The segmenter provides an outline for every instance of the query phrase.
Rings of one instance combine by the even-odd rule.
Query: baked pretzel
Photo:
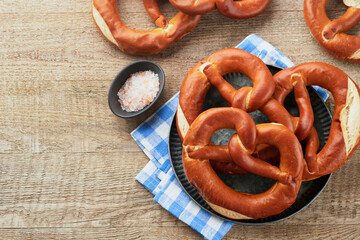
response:
[[[192,15],[197,14],[204,14],[213,10],[217,8],[223,15],[230,18],[239,19],[244,19],[254,17],[262,13],[267,7],[272,0],[244,0],[240,1],[228,0],[169,0],[171,4],[181,11],[188,14]]]
[[[248,113],[236,108],[212,108],[200,114],[191,125],[185,137],[183,144],[183,166],[186,177],[212,209],[224,216],[234,219],[262,218],[280,213],[293,204],[296,199],[301,183],[301,178],[303,170],[303,158],[301,146],[295,135],[286,127],[280,124],[275,124],[271,123],[256,125],[254,121]],[[234,162],[242,167],[247,171],[261,176],[273,179],[278,181],[267,191],[260,194],[250,194],[237,192],[223,183],[213,169],[208,159],[209,155],[199,155],[200,149],[205,149],[204,153],[214,153],[223,151],[227,147]],[[278,148],[280,152],[280,167],[278,168],[252,156],[255,146],[262,143],[270,144]],[[231,138],[228,146],[215,146],[209,145],[211,135],[216,131],[224,128],[230,128],[235,129],[237,133]],[[213,151],[216,148],[220,149]]]
[[[201,61],[189,71],[181,86],[179,98],[179,104],[176,115],[178,132],[181,140],[183,140],[190,125],[203,110],[203,106],[206,95],[211,86],[214,85],[230,106],[237,107],[246,111],[253,111],[257,109],[267,102],[273,94],[275,87],[270,71],[261,59],[243,50],[235,48],[229,48],[218,51]],[[241,72],[248,76],[253,82],[254,87],[245,87],[238,90],[234,89],[229,83],[224,80],[221,76],[234,72]],[[219,77],[209,79],[204,72],[213,75],[215,70]],[[213,83],[210,79],[214,79]]]
[[[328,0],[304,0],[304,15],[306,23],[310,30],[313,36],[318,42],[328,53],[337,58],[357,63],[360,63],[360,37],[350,35],[343,33],[346,31],[357,25],[360,20],[360,1],[356,0],[344,0],[344,4],[349,7],[343,16],[333,21],[330,20],[327,15],[325,9]]]
[[[172,19],[168,22],[164,16],[161,13],[155,0],[144,0],[144,4],[146,7],[149,14],[159,28],[149,31],[138,31],[128,27],[121,21],[117,8],[117,0],[92,0],[92,13],[95,23],[105,38],[121,50],[127,53],[137,55],[155,54],[166,48],[192,31],[201,19],[201,15],[195,15],[191,16],[180,12]]]
[[[359,144],[360,138],[360,90],[353,80],[345,73],[341,70],[333,66],[323,63],[305,63],[294,67],[283,70],[274,75],[274,79],[276,86],[274,97],[282,104],[287,94],[291,92],[298,84],[305,85],[317,85],[330,91],[334,97],[335,109],[328,140],[325,145],[319,153],[317,153],[319,144],[316,130],[312,128],[306,139],[305,155],[306,165],[304,169],[303,180],[311,180],[333,172],[345,163]],[[311,109],[311,104],[307,105],[298,105],[300,109],[307,109],[308,113]],[[301,113],[299,122],[303,122]]]
[[[183,82],[180,90],[179,105],[177,111],[176,120],[179,136],[182,141],[185,136],[190,125],[203,110],[203,104],[206,95],[212,84],[216,88],[228,103],[231,106],[250,112],[258,109],[262,112],[273,122],[280,123],[288,127],[291,131],[295,131],[294,122],[291,116],[283,106],[277,101],[270,98],[274,91],[272,76],[269,70],[262,60],[251,54],[243,50],[232,48],[218,51],[201,61],[193,68],[189,71],[187,76]],[[225,158],[225,151],[218,154],[223,161],[210,161],[216,171],[232,174],[240,174],[247,173],[241,167],[233,163],[230,157]],[[254,82],[254,88],[246,87],[236,90],[221,76],[232,72],[241,72],[247,75]],[[264,160],[271,163],[277,163],[276,158],[278,151],[260,146],[254,151],[254,156],[260,157]],[[268,155],[269,151],[273,154]],[[311,121],[310,127],[313,125]],[[215,157],[215,152],[212,157]]]

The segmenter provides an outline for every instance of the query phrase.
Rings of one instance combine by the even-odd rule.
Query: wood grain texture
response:
[[[325,62],[340,67],[360,85],[360,66],[335,59],[324,52],[311,36],[303,20],[302,0],[273,0],[267,10],[260,16],[247,20],[233,20],[225,18],[217,12],[206,14],[193,32],[158,55],[150,56],[132,56],[122,53],[106,41],[97,30],[91,18],[91,0],[42,0],[36,1],[2,0],[0,4],[0,210],[0,238],[5,239],[201,239],[192,229],[166,211],[152,200],[153,195],[133,179],[149,160],[131,138],[130,132],[179,90],[180,85],[188,70],[199,61],[219,49],[234,46],[251,33],[256,33],[271,43],[297,64],[313,61]],[[235,225],[224,239],[360,239],[360,176],[360,152],[358,148],[349,161],[334,174],[328,186],[318,199],[306,209],[292,218],[276,224],[257,227]],[[161,65],[166,75],[165,89],[159,101],[148,114],[130,121],[117,118],[108,110],[107,97],[109,86],[119,70],[133,61],[141,59],[151,60]],[[118,0],[119,11],[125,23],[137,29],[150,29],[154,27],[142,6],[142,1]],[[327,9],[330,17],[335,18],[345,11],[341,1],[330,0]],[[169,18],[177,13],[166,0],[161,0],[161,8]],[[349,32],[360,37],[360,27],[358,26]],[[331,99],[328,106],[334,106]]]

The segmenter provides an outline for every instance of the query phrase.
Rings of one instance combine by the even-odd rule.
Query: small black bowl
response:
[[[123,118],[130,118],[138,116],[143,113],[147,111],[159,98],[164,88],[165,82],[165,75],[163,69],[158,65],[154,63],[149,61],[144,60],[142,61],[137,61],[130,64],[121,70],[115,78],[112,83],[109,91],[108,98],[108,103],[111,110],[116,116]],[[132,74],[141,71],[146,71],[149,70],[157,74],[158,74],[160,83],[159,90],[158,94],[153,101],[149,105],[142,109],[138,111],[132,112],[128,112],[122,109],[120,103],[119,103],[117,94],[120,89],[126,81],[130,76]]]

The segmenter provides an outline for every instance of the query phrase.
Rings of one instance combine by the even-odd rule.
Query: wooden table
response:
[[[37,1],[1,0],[0,5],[0,231],[1,239],[199,239],[199,235],[152,200],[153,195],[134,179],[149,160],[131,138],[130,132],[177,92],[188,70],[200,60],[219,49],[234,46],[251,33],[256,33],[271,43],[297,64],[313,61],[322,61],[339,67],[360,84],[360,66],[335,59],[324,52],[311,36],[303,20],[302,0],[274,0],[263,14],[250,20],[233,20],[225,18],[216,11],[205,15],[200,23],[191,34],[155,56],[132,56],[122,53],[106,41],[96,28],[92,20],[90,0],[43,0]],[[281,239],[285,238],[304,239],[322,239],[327,238],[360,239],[360,153],[359,148],[344,166],[334,174],[328,186],[318,199],[304,211],[283,222],[257,227],[235,225],[224,239],[249,239],[258,238]],[[115,75],[127,64],[140,59],[150,60],[162,65],[166,75],[166,86],[160,100],[148,114],[131,120],[117,118],[110,112],[107,102],[108,89]],[[149,29],[154,27],[146,14],[141,2],[120,0],[119,7],[125,23],[138,29]],[[331,0],[327,7],[330,17],[338,17],[345,9],[340,1]],[[161,7],[168,17],[177,13],[166,1],[161,1]],[[360,26],[350,32],[360,36]]]

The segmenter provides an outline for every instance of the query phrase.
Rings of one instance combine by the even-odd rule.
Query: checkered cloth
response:
[[[223,220],[210,214],[201,208],[194,202],[190,198],[183,190],[180,186],[173,172],[169,158],[168,147],[168,136],[170,129],[172,119],[178,104],[178,94],[176,94],[154,114],[132,132],[131,134],[136,142],[149,158],[150,160],[141,172],[136,176],[136,180],[146,187],[147,189],[155,195],[154,200],[171,213],[182,221],[190,226],[205,239],[222,239],[234,224]],[[236,47],[247,51],[259,57],[268,65],[281,68],[287,68],[295,65],[290,60],[266,41],[254,34],[247,37]],[[320,88],[316,87],[323,99],[327,98],[326,92]]]

